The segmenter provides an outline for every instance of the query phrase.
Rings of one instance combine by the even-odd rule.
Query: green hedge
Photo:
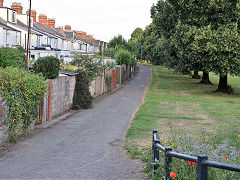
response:
[[[26,72],[23,69],[11,67],[7,67],[6,69],[0,67],[0,91],[2,91],[4,95],[4,99],[8,100],[9,112],[9,116],[5,122],[6,125],[9,126],[9,136],[14,139],[23,134],[28,127],[34,123],[38,116],[38,108],[40,99],[43,98],[44,94],[46,91],[46,83],[44,82],[44,78],[34,74]]]
[[[132,59],[131,54],[129,51],[122,49],[121,49],[116,53],[115,58],[116,56],[116,63],[119,65],[128,65],[130,64]]]
[[[92,105],[93,100],[94,100],[92,96],[91,95],[90,90],[89,92],[90,80],[88,75],[85,71],[81,70],[79,70],[77,71],[78,75],[76,77],[76,81],[74,94],[73,101],[73,109],[77,110],[82,109],[87,109],[91,107]]]
[[[33,67],[33,71],[38,74],[40,74],[41,73],[45,78],[50,79],[54,79],[58,77],[59,76],[60,66],[60,60],[53,56],[45,56],[47,57],[40,58],[34,63]]]
[[[25,50],[20,46],[16,48],[2,47],[0,49],[0,67],[1,67],[5,68],[9,66],[20,67],[24,67],[25,55]]]

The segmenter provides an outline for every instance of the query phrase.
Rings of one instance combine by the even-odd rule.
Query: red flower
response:
[[[188,160],[189,165],[197,165],[195,162],[189,161]]]
[[[171,172],[170,175],[174,180],[177,176],[178,175],[174,172]]]
[[[229,157],[227,156],[223,157],[226,159]]]

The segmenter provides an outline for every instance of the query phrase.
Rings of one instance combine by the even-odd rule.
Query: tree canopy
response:
[[[204,77],[208,77],[208,73],[211,71],[220,75],[218,91],[225,92],[229,92],[229,87],[227,83],[227,74],[236,75],[240,75],[240,53],[238,50],[240,43],[239,24],[240,4],[238,1],[220,0],[200,0],[202,1],[194,0],[159,0],[156,4],[152,6],[151,11],[152,24],[147,27],[144,32],[144,36],[142,42],[144,45],[144,52],[145,58],[149,59],[154,65],[163,64],[180,72],[199,71],[204,71]]]

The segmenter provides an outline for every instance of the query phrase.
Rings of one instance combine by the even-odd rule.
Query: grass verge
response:
[[[180,151],[179,148],[181,148],[181,152],[192,154],[201,152],[201,149],[193,149],[196,141],[199,148],[203,145],[208,145],[210,149],[205,149],[207,154],[209,152],[210,159],[226,162],[224,158],[227,154],[229,158],[227,162],[240,165],[239,153],[240,145],[240,111],[240,77],[229,77],[229,83],[233,88],[236,94],[228,95],[213,92],[217,89],[218,80],[218,76],[213,74],[210,75],[211,81],[216,85],[205,85],[199,84],[199,80],[193,79],[189,76],[177,74],[172,71],[160,66],[152,66],[153,78],[149,88],[149,91],[146,95],[144,104],[140,108],[135,117],[126,135],[125,146],[132,158],[139,158],[148,162],[148,153],[151,147],[152,129],[158,130],[162,143],[166,146],[172,146],[174,151]],[[180,173],[187,176],[177,176],[188,180],[189,173],[183,165],[184,171]],[[222,177],[221,174],[215,178],[235,177],[236,174]],[[214,177],[218,171],[214,172],[210,171]],[[211,156],[212,152],[217,155]],[[190,179],[196,175],[192,174]]]

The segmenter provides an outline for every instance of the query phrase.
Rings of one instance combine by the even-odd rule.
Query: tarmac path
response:
[[[120,89],[112,94],[106,97],[99,102],[91,109],[75,113],[67,119],[56,124],[48,128],[43,130],[35,136],[25,139],[10,147],[8,151],[1,154],[0,159],[0,179],[90,179],[144,179],[144,174],[139,172],[143,165],[139,160],[130,160],[125,151],[122,147],[124,142],[124,136],[129,126],[133,114],[141,103],[145,88],[151,80],[151,68],[146,66],[140,66],[139,71],[136,76]]]

